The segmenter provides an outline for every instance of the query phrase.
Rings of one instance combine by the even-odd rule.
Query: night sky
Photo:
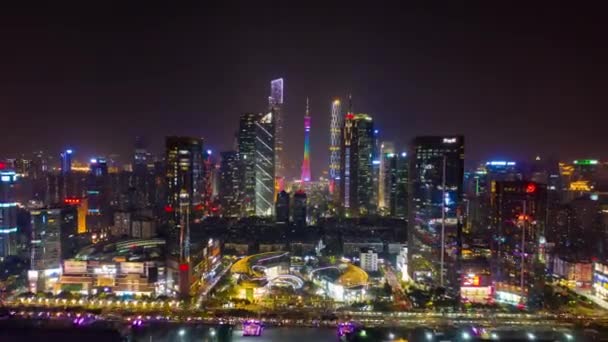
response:
[[[200,1],[199,7],[161,7],[148,2],[119,1],[114,4],[99,2],[99,7],[76,7],[50,2],[53,7],[0,8],[0,110],[1,122],[0,157],[12,157],[41,148],[57,155],[61,148],[72,147],[80,158],[117,153],[127,162],[136,134],[147,138],[153,152],[160,152],[165,135],[192,135],[204,137],[213,150],[231,149],[240,113],[266,111],[270,79],[285,77],[286,150],[296,175],[303,152],[303,119],[306,96],[310,97],[312,121],[312,168],[315,179],[326,168],[328,156],[330,100],[352,93],[355,112],[372,114],[383,138],[402,146],[417,134],[465,134],[467,165],[484,158],[528,158],[538,154],[572,159],[578,157],[607,158],[608,99],[608,55],[605,16],[600,8],[559,8],[556,2],[522,2],[520,6],[484,1],[482,7],[463,6],[457,0],[448,7],[418,7],[367,1],[368,7],[357,7],[357,1],[343,2],[325,1],[324,6],[314,7],[314,2],[286,1],[265,5],[257,1]]]

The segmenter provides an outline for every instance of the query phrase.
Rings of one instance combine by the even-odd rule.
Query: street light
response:
[[[390,333],[389,333],[388,337],[391,341],[392,340],[396,337],[395,336],[392,332]]]
[[[569,341],[572,341],[574,339],[573,335],[569,334],[570,333],[566,333],[564,334],[565,338]]]
[[[179,336],[182,337],[184,336],[186,332],[185,329],[180,329],[178,333]]]
[[[425,334],[426,339],[427,341],[431,341],[433,339],[433,335],[432,333],[427,331]]]
[[[211,328],[210,331],[210,336],[213,337],[216,335],[216,332],[214,328]]]
[[[470,335],[468,332],[462,332],[462,339],[465,340],[469,340],[471,336]]]
[[[529,332],[528,334],[527,332],[527,336],[529,340],[535,340],[536,337],[535,336],[533,333]]]

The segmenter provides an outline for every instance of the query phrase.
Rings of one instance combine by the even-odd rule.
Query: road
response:
[[[231,268],[234,263],[235,262],[231,262],[228,266],[223,269],[214,279],[209,282],[207,282],[200,292],[197,299],[196,306],[197,308],[200,307],[208,294],[226,274]]]
[[[402,286],[391,265],[387,262],[385,262],[382,267],[383,267],[385,278],[392,289],[394,297],[396,302],[404,302],[406,308],[411,310],[412,305]]]
[[[585,297],[592,301],[597,305],[606,310],[608,310],[608,302],[605,301],[598,297],[592,293],[592,289],[580,289],[576,288],[571,290],[577,294]]]

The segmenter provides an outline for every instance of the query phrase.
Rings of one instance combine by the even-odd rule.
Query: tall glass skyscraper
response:
[[[248,216],[255,214],[255,189],[256,185],[255,176],[256,146],[256,122],[262,115],[255,113],[245,113],[240,116],[239,130],[237,139],[238,141],[238,148],[240,169],[241,187],[240,202],[241,200],[241,215]]]
[[[166,211],[169,217],[169,251],[174,256],[179,256],[180,262],[188,262],[190,258],[190,225],[196,217],[195,208],[203,203],[201,196],[203,184],[202,170],[203,166],[203,139],[190,137],[171,136],[166,138],[166,177],[168,188],[168,194]]]
[[[410,173],[408,237],[409,269],[410,275],[415,281],[436,284],[454,290],[458,290],[458,265],[460,253],[462,228],[459,212],[463,197],[464,167],[464,136],[423,136],[414,138],[411,147]]]
[[[491,241],[492,254],[493,258],[491,263],[496,297],[498,301],[515,305],[524,305],[530,308],[542,308],[543,293],[545,273],[543,249],[547,216],[547,192],[546,185],[527,181],[492,181],[491,188],[491,225],[493,234]]]
[[[408,161],[406,152],[401,152],[403,153],[395,154],[391,161],[390,169],[391,171],[390,202],[389,201],[390,214],[392,217],[405,218],[407,217],[408,183]]]
[[[330,133],[330,144],[329,148],[330,154],[329,169],[330,191],[331,193],[335,193],[336,187],[338,186],[340,178],[341,151],[342,135],[342,130],[343,120],[341,112],[341,103],[339,99],[335,99],[332,103],[331,110]]]
[[[378,210],[385,215],[388,210],[390,199],[391,173],[391,161],[395,154],[394,144],[391,142],[385,141],[380,144],[379,173],[378,196]]]
[[[275,127],[275,145],[274,149],[275,155],[274,157],[275,161],[275,173],[276,177],[284,177],[284,170],[285,164],[283,146],[284,137],[283,134],[283,121],[284,81],[282,77],[271,81],[271,92],[268,99],[269,103],[269,111],[272,113]]]
[[[62,213],[62,209],[58,208],[47,209],[46,207],[41,209],[30,211],[31,219],[31,233],[30,262],[32,270],[38,270],[55,269],[60,267],[61,259],[61,228],[63,220]],[[73,220],[75,234],[75,220]]]
[[[275,190],[274,186],[275,178],[275,124],[272,112],[260,117],[255,123],[255,214],[258,216],[272,216],[274,212],[274,208]]]
[[[220,202],[222,206],[222,211],[224,216],[234,217],[240,215],[240,197],[241,187],[239,167],[239,154],[235,151],[228,151],[224,152],[221,152],[220,177]]]
[[[306,110],[304,120],[304,128],[305,132],[304,139],[304,154],[301,173],[301,182],[308,182],[311,180],[310,159],[310,139],[311,119],[309,109],[309,101],[307,97]]]
[[[340,186],[341,200],[344,212],[348,216],[363,216],[375,212],[377,205],[377,201],[374,197],[373,180],[373,161],[374,137],[373,118],[366,114],[357,114],[347,113],[343,133],[341,171],[341,181]]]
[[[10,255],[16,255],[17,221],[17,205],[15,195],[15,183],[17,180],[17,176],[14,171],[6,168],[4,163],[0,163],[0,193],[0,259]]]
[[[71,167],[73,150],[69,149],[67,149],[61,153],[61,173],[65,175],[71,172]]]

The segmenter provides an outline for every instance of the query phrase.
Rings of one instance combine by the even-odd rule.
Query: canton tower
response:
[[[308,182],[311,180],[310,161],[310,137],[311,119],[309,111],[309,101],[307,97],[306,106],[306,110],[304,120],[305,135],[304,146],[304,157],[302,166],[301,181],[304,182]]]

